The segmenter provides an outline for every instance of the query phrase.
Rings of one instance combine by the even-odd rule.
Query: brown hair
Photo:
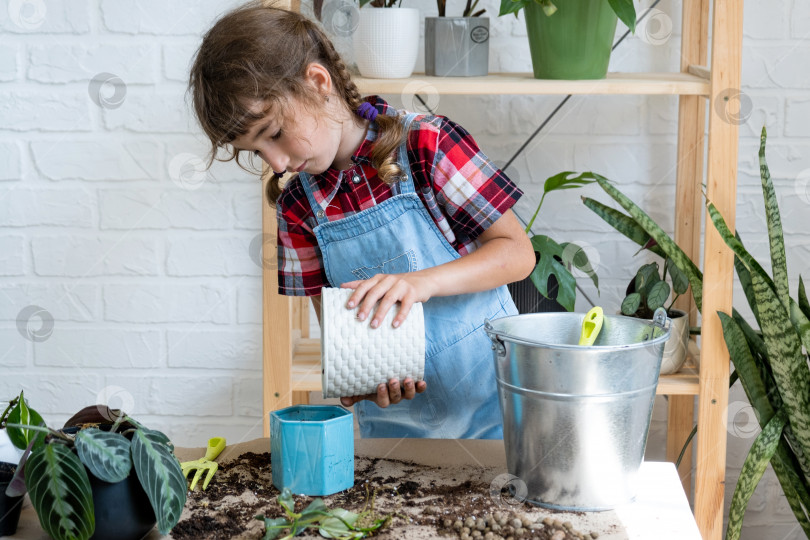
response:
[[[216,159],[220,161],[236,160],[240,167],[250,172],[257,172],[251,160],[252,170],[245,167],[238,157],[240,152],[228,144],[248,132],[253,123],[272,112],[287,120],[293,117],[285,102],[294,96],[316,112],[322,105],[319,95],[305,82],[304,75],[308,64],[317,62],[326,68],[332,79],[335,92],[345,107],[353,114],[363,101],[350,73],[329,39],[315,23],[298,13],[264,5],[259,1],[253,1],[226,14],[206,33],[195,56],[189,79],[194,111],[197,119],[212,145],[208,166]],[[371,162],[384,182],[391,184],[403,173],[397,165],[394,152],[404,137],[402,126],[398,117],[379,114],[376,120],[379,135],[371,150]],[[276,175],[268,182],[266,194],[268,201],[274,204],[281,192],[280,176]],[[268,105],[260,114],[248,109],[258,99]],[[216,157],[220,148],[228,152],[225,158]]]

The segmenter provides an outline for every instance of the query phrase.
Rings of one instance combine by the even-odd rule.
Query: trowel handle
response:
[[[222,451],[226,447],[226,442],[225,438],[221,437],[216,437],[209,439],[207,448],[204,460],[212,460],[216,458]]]

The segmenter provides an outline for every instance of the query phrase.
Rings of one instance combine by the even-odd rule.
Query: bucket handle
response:
[[[494,328],[488,318],[485,318],[485,322],[484,327],[486,332],[490,338],[492,342],[492,350],[495,351],[498,356],[506,356],[506,351],[504,343],[497,335],[494,330]]]
[[[652,323],[653,328],[659,328],[665,331],[670,330],[671,324],[671,319],[668,319],[666,309],[662,307],[658,307],[654,312],[653,316]],[[643,339],[645,341],[653,338],[655,334],[654,329],[649,335],[645,335]]]

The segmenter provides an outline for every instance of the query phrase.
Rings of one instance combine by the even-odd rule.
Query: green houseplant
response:
[[[178,521],[186,500],[186,482],[170,441],[163,433],[146,427],[120,411],[98,405],[85,408],[72,418],[62,429],[56,430],[40,425],[41,417],[30,414],[11,415],[7,427],[11,440],[29,441],[30,453],[24,465],[24,478],[32,504],[46,533],[57,540],[99,538],[140,538],[153,527],[156,520],[160,533],[167,534]],[[145,501],[136,508],[126,508],[124,504],[139,497]],[[103,521],[100,516],[101,505],[111,502],[113,506],[105,507]],[[21,396],[18,407],[28,408]]]
[[[636,13],[632,0],[502,0],[499,15],[516,14],[524,8],[534,75],[537,79],[600,79],[606,76],[617,20],[621,19],[631,30],[635,30]]]
[[[576,296],[576,279],[571,270],[573,268],[587,275],[598,289],[598,277],[589,260],[586,251],[576,244],[568,242],[559,243],[547,235],[533,233],[532,228],[547,195],[551,192],[582,187],[595,182],[595,177],[590,173],[577,174],[566,170],[550,177],[544,182],[543,193],[536,209],[526,226],[525,231],[531,240],[536,255],[536,265],[529,277],[522,282],[511,284],[509,288],[521,312],[530,312],[536,309],[521,309],[523,303],[537,305],[539,301],[522,302],[518,298],[530,283],[537,292],[544,298],[555,301],[563,310],[574,311]],[[548,310],[554,310],[551,306]]]
[[[763,127],[759,152],[761,179],[766,214],[773,276],[769,275],[746,249],[738,235],[733,234],[711,201],[707,206],[712,223],[735,255],[735,269],[759,331],[735,309],[731,314],[719,313],[724,337],[734,368],[729,384],[740,381],[762,429],[754,441],[745,460],[732,496],[726,535],[727,540],[739,539],[747,505],[768,464],[772,466],[791,509],[806,536],[810,538],[810,381],[807,352],[810,348],[810,303],[800,276],[796,301],[789,295],[785,245],[776,195],[765,158],[766,131]],[[627,211],[629,215],[611,209],[621,226],[619,230],[642,246],[652,237],[688,277],[697,308],[702,309],[702,274],[696,266],[649,216],[605,180],[598,179],[599,185]]]
[[[488,74],[489,52],[489,18],[480,16],[485,12],[484,8],[476,11],[479,0],[468,0],[460,17],[446,17],[446,0],[437,0],[438,17],[425,17],[425,74],[432,76],[484,76]]]

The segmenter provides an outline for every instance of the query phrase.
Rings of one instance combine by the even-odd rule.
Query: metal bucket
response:
[[[485,322],[486,330],[493,342],[495,366],[503,423],[508,472],[516,477],[510,483],[515,496],[541,506],[565,510],[590,511],[607,510],[634,499],[638,472],[643,458],[664,346],[669,334],[669,321],[662,310],[652,322],[626,317],[605,315],[601,331],[594,346],[577,346],[584,315],[573,313],[546,313],[511,316]]]

